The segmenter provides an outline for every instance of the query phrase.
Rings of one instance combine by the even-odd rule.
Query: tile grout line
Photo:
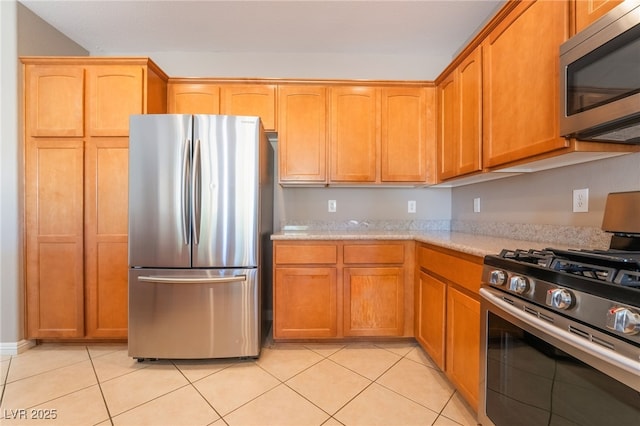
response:
[[[0,394],[0,405],[1,407],[3,401],[5,392],[7,387],[7,381],[9,373],[9,371],[11,367],[11,363],[13,359],[13,356],[10,356],[7,369],[5,376],[2,380],[2,391]],[[2,417],[0,417],[0,418],[4,418]]]
[[[114,425],[112,416],[102,388],[101,383],[99,378],[89,349],[88,346],[85,346],[94,374],[99,389],[105,406],[110,423],[112,426]]]
[[[228,424],[221,414],[212,404],[199,390],[194,384],[175,363],[172,359],[171,362],[177,370],[181,373],[188,383],[200,396],[214,411],[223,422],[227,425]],[[196,381],[202,380],[228,368],[232,366],[231,364],[213,373],[201,378]],[[215,420],[211,423],[214,423],[218,420]]]

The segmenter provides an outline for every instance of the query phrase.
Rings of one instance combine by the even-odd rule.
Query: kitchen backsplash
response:
[[[479,235],[484,235],[521,240],[532,241],[569,246],[605,249],[609,246],[611,234],[603,232],[600,228],[554,225],[514,223],[480,222],[452,220],[380,220],[354,219],[343,221],[327,221],[311,220],[289,221],[282,224],[281,229],[285,231],[374,231],[379,230],[384,231],[415,232],[448,231]]]

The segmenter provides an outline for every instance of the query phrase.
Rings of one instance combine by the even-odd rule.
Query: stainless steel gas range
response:
[[[609,194],[602,228],[615,233],[609,250],[570,250],[549,248],[542,250],[503,250],[499,255],[485,256],[481,289],[482,341],[479,419],[483,425],[545,425],[549,424],[596,425],[637,425],[640,420],[640,191]]]

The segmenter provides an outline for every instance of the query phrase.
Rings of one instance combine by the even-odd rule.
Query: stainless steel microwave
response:
[[[573,137],[583,140],[640,144],[640,0],[626,0],[601,18],[562,44],[560,50],[560,131],[562,136]]]

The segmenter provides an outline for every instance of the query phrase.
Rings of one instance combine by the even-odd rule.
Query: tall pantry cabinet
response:
[[[26,299],[27,337],[33,339],[64,338],[121,339],[127,337],[127,236],[128,138],[129,114],[166,112],[166,75],[148,58],[50,58],[30,57],[21,59],[24,65],[24,109]]]

